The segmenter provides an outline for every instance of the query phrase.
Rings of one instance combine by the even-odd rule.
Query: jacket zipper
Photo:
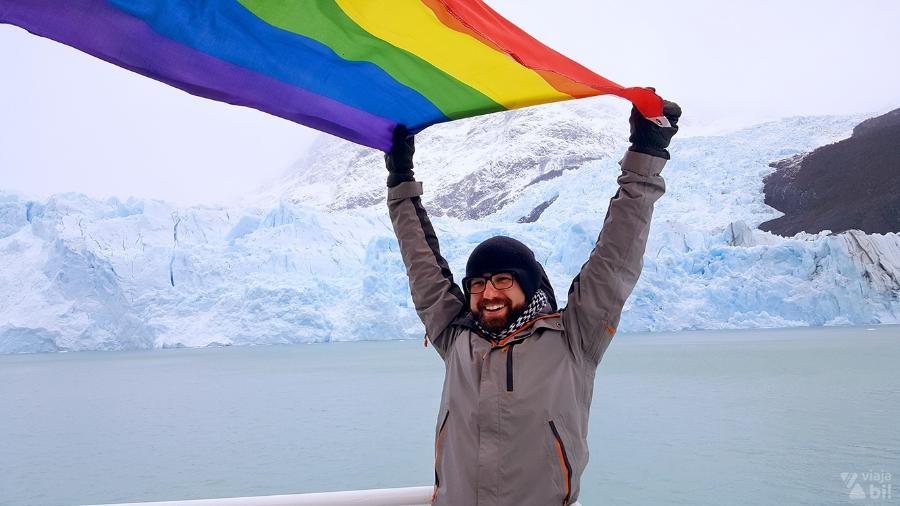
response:
[[[571,479],[572,471],[563,442],[555,424],[551,419],[549,425],[555,439],[555,443],[557,448],[560,464],[562,468],[565,481],[565,495],[561,505],[568,506],[571,493]]]
[[[434,490],[431,501],[433,503],[436,499],[438,492],[440,481],[438,470],[438,466],[440,457],[441,444],[445,427],[449,417],[449,410],[448,410],[440,426],[435,445],[435,462],[434,466],[435,480]]]
[[[506,391],[509,392],[513,392],[513,351],[515,344],[510,344],[505,351],[507,355],[506,366],[506,384],[507,382]]]

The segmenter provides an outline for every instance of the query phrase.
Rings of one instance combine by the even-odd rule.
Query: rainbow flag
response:
[[[593,72],[540,43],[479,0],[0,0],[0,20],[78,49],[112,63],[202,97],[254,108],[379,150],[390,150],[393,127],[403,123],[414,133],[436,123],[533,105],[610,93],[631,100],[647,118],[661,118],[661,99],[646,88],[625,88]]]

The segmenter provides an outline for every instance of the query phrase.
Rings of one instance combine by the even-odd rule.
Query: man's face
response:
[[[513,277],[512,287],[504,289],[497,289],[492,282],[486,282],[483,293],[470,293],[470,310],[478,319],[483,328],[492,332],[497,332],[502,330],[515,320],[525,310],[525,295],[517,280]],[[485,274],[484,278],[488,278],[491,274]]]

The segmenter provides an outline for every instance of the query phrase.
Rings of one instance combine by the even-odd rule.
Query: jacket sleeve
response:
[[[665,182],[659,174],[666,163],[666,159],[629,151],[620,163],[622,172],[618,179],[619,189],[610,202],[601,233],[589,258],[573,281],[569,290],[567,306],[562,313],[564,327],[571,346],[580,348],[595,365],[600,361],[614,334],[625,302],[640,276],[654,205],[665,191]]]
[[[387,203],[394,231],[399,243],[401,255],[407,271],[412,297],[418,315],[424,324],[427,337],[442,357],[451,344],[453,332],[448,327],[465,306],[465,297],[454,281],[447,261],[441,256],[435,231],[421,202],[422,183],[410,180],[388,189]]]

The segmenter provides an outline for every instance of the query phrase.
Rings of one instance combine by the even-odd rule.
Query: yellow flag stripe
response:
[[[341,9],[356,23],[371,34],[397,47],[414,54],[494,100],[508,109],[513,109],[543,103],[573,98],[557,90],[533,70],[523,66],[507,55],[487,46],[469,35],[452,30],[442,23],[421,0],[336,0]]]

